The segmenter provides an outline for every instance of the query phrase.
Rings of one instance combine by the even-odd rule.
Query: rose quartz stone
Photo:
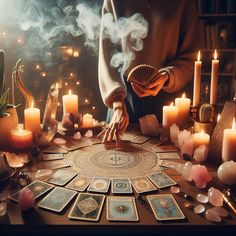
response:
[[[206,187],[207,183],[212,180],[212,178],[207,169],[204,165],[203,165],[197,164],[199,165],[193,165],[191,171],[191,175],[192,179],[197,187],[201,189]]]
[[[222,207],[213,207],[215,208],[211,208],[216,212],[222,217],[228,217],[229,215],[228,211]]]
[[[19,208],[23,211],[26,211],[30,209],[34,206],[34,202],[35,202],[32,191],[30,189],[26,188],[22,190],[19,195],[18,200],[18,204]]]
[[[178,146],[181,150],[181,148],[186,140],[190,138],[191,138],[191,132],[186,130],[182,130],[184,131],[180,131],[178,135]]]
[[[84,136],[89,138],[92,137],[93,137],[93,131],[91,130],[90,130],[86,131],[86,133],[84,135]]]
[[[53,142],[58,145],[61,145],[66,144],[66,140],[62,138],[57,138],[53,139]]]
[[[181,173],[184,179],[188,181],[191,181],[192,179],[192,172],[191,174],[192,168],[192,163],[190,162],[186,162],[183,166],[183,167],[180,173]]]
[[[80,140],[82,137],[80,132],[76,132],[73,136],[73,139]]]
[[[196,199],[198,201],[202,203],[207,203],[208,201],[208,196],[207,196],[203,194],[197,194]]]
[[[179,128],[176,124],[173,124],[170,128],[170,138],[171,142],[175,144],[175,146],[178,146],[178,136],[180,131]]]
[[[208,199],[210,203],[214,206],[218,207],[223,206],[223,196],[222,192],[215,188],[211,187],[208,191]]]
[[[205,212],[205,217],[208,221],[215,222],[221,222],[222,220],[219,214],[212,209],[210,209]]]
[[[207,158],[209,149],[208,148],[206,145],[202,145],[198,147],[194,152],[193,159],[198,162],[200,163],[204,162]]]
[[[194,151],[194,144],[192,136],[191,135],[188,139],[184,140],[183,144],[180,148],[181,152],[181,155],[186,154],[190,156],[192,156]]]
[[[195,208],[194,206],[194,211],[196,214],[200,214],[204,212],[205,210],[205,206],[201,204],[199,206],[198,204]]]

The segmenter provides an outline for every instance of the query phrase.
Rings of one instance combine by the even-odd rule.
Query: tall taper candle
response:
[[[212,60],[211,75],[211,81],[210,100],[210,104],[215,105],[217,101],[217,95],[218,79],[219,62],[219,60],[217,58],[217,52],[215,49],[214,54],[214,59]]]
[[[193,99],[193,107],[197,107],[200,103],[200,95],[201,79],[201,75],[202,61],[200,59],[200,50],[198,53],[197,61],[195,61],[194,72],[194,82]]]

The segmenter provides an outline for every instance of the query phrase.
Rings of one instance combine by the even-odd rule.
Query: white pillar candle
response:
[[[34,136],[38,135],[41,131],[40,120],[40,109],[32,107],[34,106],[33,102],[31,107],[24,110],[25,128],[27,130],[28,130],[32,131],[33,135]]]
[[[178,116],[178,111],[179,111],[178,107],[174,106],[173,102],[169,105],[171,106],[164,106],[163,109],[163,118],[162,122],[163,128],[163,136],[165,137],[169,137],[169,133],[170,127],[171,126],[177,122]]]
[[[199,106],[200,102],[200,95],[201,79],[201,75],[202,61],[200,59],[200,50],[198,53],[197,61],[195,61],[194,72],[194,82],[193,99],[193,107],[195,107]]]
[[[83,115],[83,126],[84,128],[88,128],[93,126],[93,116],[91,114],[87,113]]]
[[[193,140],[195,149],[202,145],[204,145],[208,146],[209,144],[210,138],[209,134],[205,133],[204,132],[204,131],[199,132],[201,133],[194,133],[193,136]]]
[[[187,99],[185,93],[184,93],[181,98],[176,98],[175,101],[175,106],[177,106],[179,110],[178,115],[178,119],[177,124],[178,124],[180,128],[181,126],[182,128],[189,122],[189,118],[190,108],[191,101],[188,97]]]
[[[218,79],[219,62],[219,60],[217,58],[217,52],[215,49],[214,54],[214,60],[212,60],[211,75],[211,79],[210,96],[210,104],[215,105],[217,102],[217,95]]]
[[[234,118],[231,129],[226,129],[224,130],[223,139],[222,155],[222,159],[225,163],[225,161],[236,160],[236,131],[235,118]]]
[[[64,115],[68,113],[72,113],[74,116],[78,116],[78,97],[77,95],[73,95],[71,92],[71,91],[70,89],[68,95],[64,95],[63,98],[63,113]]]

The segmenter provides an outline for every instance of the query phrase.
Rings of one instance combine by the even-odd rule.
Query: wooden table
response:
[[[223,233],[229,235],[234,232],[236,224],[236,216],[226,205],[225,208],[230,212],[230,217],[224,218],[222,222],[217,224],[207,221],[204,216],[195,214],[193,211],[184,207],[184,202],[187,200],[182,197],[175,194],[174,197],[185,215],[187,219],[180,221],[158,222],[151,213],[150,214],[144,206],[137,202],[136,202],[140,221],[135,223],[127,222],[109,222],[106,218],[106,202],[105,204],[99,222],[76,221],[68,219],[68,214],[73,204],[73,200],[60,215],[46,210],[40,209],[36,206],[30,211],[22,213],[17,207],[16,203],[9,201],[8,204],[7,216],[0,217],[0,230],[1,234],[5,232],[32,233],[41,233],[45,231],[52,232],[63,233],[89,234],[90,235],[94,234],[98,235],[123,234],[134,232],[136,233],[133,235],[140,235],[148,233],[150,235],[156,235],[157,232],[167,235],[171,235],[173,233],[180,233],[184,236],[186,232],[192,235],[199,235],[207,230],[209,236],[212,233],[215,235]],[[191,182],[185,181],[179,173],[171,168],[164,171],[178,183],[182,191],[187,193],[194,197],[199,193],[207,194],[207,190],[212,186],[223,190],[226,186],[219,182],[216,174],[217,166],[209,162],[206,165],[213,179],[204,190],[200,190]],[[152,194],[157,194],[170,193],[169,187],[168,189],[158,190]],[[1,189],[5,188],[8,182],[1,184]],[[208,203],[205,207],[209,208],[212,206]],[[198,204],[195,199],[194,205]],[[110,192],[106,195],[113,195]],[[186,161],[178,160],[183,163]]]

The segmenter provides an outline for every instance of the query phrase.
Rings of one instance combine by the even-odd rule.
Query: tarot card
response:
[[[72,189],[77,191],[81,191],[81,192],[85,190],[88,186],[90,183],[92,178],[88,178],[84,176],[77,176],[76,178],[71,181],[67,186],[66,184],[66,188]]]
[[[69,170],[65,170],[62,169],[58,170],[52,174],[51,178],[46,181],[49,182],[49,183],[61,186],[65,185],[67,183],[73,178],[77,175],[77,173]]]
[[[163,141],[157,138],[152,138],[150,139],[143,144],[145,146],[147,146],[153,148],[162,144],[163,142]]]
[[[147,175],[150,180],[159,188],[163,188],[167,187],[178,184],[166,174],[163,172],[157,172],[155,173],[154,173]]]
[[[43,153],[43,160],[45,161],[60,160],[64,159],[63,154],[61,153],[53,153],[51,154]]]
[[[51,146],[47,148],[42,152],[45,153],[59,153],[64,154],[68,153],[68,150],[66,150],[63,148],[56,146]]]
[[[161,194],[159,195],[153,195],[147,196],[148,201],[157,220],[161,221],[172,220],[178,220],[186,218],[175,200],[171,194]]]
[[[121,139],[124,141],[132,141],[135,137],[136,135],[134,133],[128,132],[126,131],[123,135]]]
[[[180,157],[177,152],[168,152],[164,153],[158,153],[160,159],[163,160],[179,160],[180,158]]]
[[[46,161],[40,162],[39,161],[38,168],[41,169],[54,169],[52,170],[63,168],[68,167],[70,166],[68,162],[66,162],[68,161],[64,159],[62,160],[58,160],[50,161],[44,162]]]
[[[104,193],[108,192],[109,187],[110,183],[110,179],[106,178],[104,178],[94,177],[90,184],[88,188],[88,191],[95,192],[99,192]]]
[[[133,192],[132,189],[129,179],[112,179],[111,186],[111,192],[115,194],[128,194]]]
[[[107,219],[110,221],[138,221],[139,219],[138,215],[135,201],[134,197],[108,197],[107,200]]]
[[[88,139],[83,137],[82,139],[76,140],[71,141],[69,144],[70,146],[70,143],[76,146],[76,149],[81,149],[79,148],[87,147],[92,145],[89,141]]]
[[[46,197],[41,200],[38,204],[39,207],[42,208],[57,212],[61,212],[72,199],[77,193],[76,191],[70,190],[63,188],[59,187],[55,187]]]
[[[156,188],[148,178],[144,176],[145,177],[138,177],[130,179],[132,185],[137,193],[141,193],[148,192],[156,190]]]
[[[182,164],[180,163],[168,160],[160,160],[159,162],[159,166],[160,166],[173,169],[177,170]]]
[[[59,145],[57,146],[61,146],[59,147],[66,149],[68,151],[73,151],[79,149],[80,148],[79,144],[78,146],[76,142],[76,144],[72,142],[67,142],[67,143]]]
[[[100,217],[101,211],[104,203],[105,197],[105,195],[95,194],[83,193],[79,193],[79,194],[69,214],[69,218],[72,219],[84,220],[91,221],[98,221]]]
[[[178,148],[175,147],[171,145],[159,145],[161,146],[152,147],[153,151],[156,152],[160,153],[177,152],[179,151]]]
[[[151,138],[143,135],[138,135],[130,142],[137,144],[142,144],[146,142],[146,141],[150,139]]]
[[[52,189],[54,186],[50,184],[37,180],[35,181],[24,188],[11,196],[10,198],[14,201],[17,202],[18,200],[19,194],[23,189],[27,188],[31,190],[33,194],[34,199],[36,199],[42,195],[43,194]]]
[[[89,145],[99,144],[102,143],[101,139],[97,138],[99,137],[94,136],[92,137],[88,137],[90,138],[84,137],[82,138],[89,143]]]

